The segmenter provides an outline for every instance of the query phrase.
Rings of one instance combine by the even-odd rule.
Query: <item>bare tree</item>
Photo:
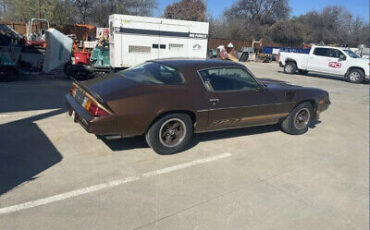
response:
[[[109,15],[114,14],[124,14],[142,16],[150,16],[154,13],[152,12],[157,8],[157,4],[156,0],[96,0],[96,6],[93,11],[94,18],[92,18],[93,22],[101,26],[108,26],[108,19]]]
[[[289,15],[290,9],[288,2],[288,0],[240,0],[235,3],[230,9],[225,11],[225,15],[230,18],[239,18],[246,19],[255,23],[261,24],[262,25],[267,24],[271,25],[277,21],[283,19],[287,19]]]
[[[331,44],[356,46],[360,43],[368,44],[369,34],[368,25],[358,18],[353,19],[353,15],[344,8],[339,6],[329,6],[320,11],[311,11],[297,18],[296,23],[303,28],[301,36],[306,43],[317,43],[321,41],[325,42],[327,44]]]
[[[183,1],[173,3],[172,5],[168,5],[166,8],[163,16],[166,18],[177,19],[187,20],[198,21],[205,21],[206,19],[206,6],[204,2],[200,0],[181,0]]]
[[[84,24],[89,22],[88,21],[89,18],[92,14],[93,10],[95,6],[96,0],[74,0],[74,6],[76,7],[78,14],[80,18],[80,22]]]

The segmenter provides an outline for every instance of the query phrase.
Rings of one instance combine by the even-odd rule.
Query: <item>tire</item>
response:
[[[282,130],[288,134],[297,135],[303,134],[307,132],[313,116],[313,109],[312,104],[308,102],[305,102],[300,104],[292,111],[291,111],[287,118],[281,123]]]
[[[352,69],[347,73],[346,78],[347,80],[352,83],[356,83],[358,84],[363,82],[365,78],[365,76],[364,72],[360,69]]]
[[[305,75],[308,74],[309,71],[305,70],[298,70],[299,74]]]
[[[69,78],[72,76],[72,66],[71,62],[69,62],[65,64],[64,67],[64,72],[68,79]]]
[[[156,152],[159,154],[171,154],[179,152],[183,150],[188,145],[191,140],[193,133],[193,123],[191,119],[187,114],[179,113],[174,113],[163,116],[159,119],[150,127],[145,136],[147,144]]]
[[[297,67],[296,63],[290,61],[289,63],[288,61],[284,67],[284,72],[288,74],[292,74],[296,73],[297,69]]]

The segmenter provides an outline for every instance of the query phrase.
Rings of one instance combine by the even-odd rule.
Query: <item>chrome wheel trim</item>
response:
[[[356,72],[351,72],[349,76],[350,80],[353,81],[359,81],[361,77],[360,73]]]
[[[293,68],[292,64],[288,64],[286,67],[287,72],[292,73],[293,72]]]
[[[311,116],[309,109],[305,108],[301,108],[296,114],[294,120],[294,127],[299,130],[305,129],[307,126],[310,120],[310,116]]]
[[[172,148],[177,146],[181,144],[183,141],[187,133],[186,127],[184,122],[180,119],[176,118],[171,118],[163,123],[160,128],[159,133],[159,139],[161,144],[167,147]],[[175,125],[179,125],[175,128],[174,127]],[[167,143],[169,142],[175,142],[173,143]],[[167,139],[165,138],[171,138],[169,139],[165,140]]]

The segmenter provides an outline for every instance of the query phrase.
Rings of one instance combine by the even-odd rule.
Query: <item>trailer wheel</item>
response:
[[[67,78],[70,78],[72,75],[72,64],[73,63],[69,62],[65,64],[64,69],[64,73],[66,74]]]
[[[288,74],[292,74],[296,73],[297,69],[297,66],[295,62],[290,61],[289,63],[288,61],[284,67],[284,72]]]

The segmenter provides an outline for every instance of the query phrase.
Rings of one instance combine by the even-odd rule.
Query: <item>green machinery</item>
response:
[[[0,80],[10,80],[17,77],[17,67],[20,56],[22,50],[21,37],[18,33],[13,30],[6,25],[0,23]]]
[[[109,52],[109,46],[97,46],[92,50],[90,58],[88,59],[88,63],[73,64],[71,63],[66,64],[64,70],[67,76],[70,76],[77,80],[84,80],[96,77],[102,77],[111,71],[110,65]]]
[[[91,65],[96,68],[100,69],[101,68],[105,69],[106,68],[110,68],[109,49],[108,47],[98,46],[93,49],[90,58],[90,65]]]

